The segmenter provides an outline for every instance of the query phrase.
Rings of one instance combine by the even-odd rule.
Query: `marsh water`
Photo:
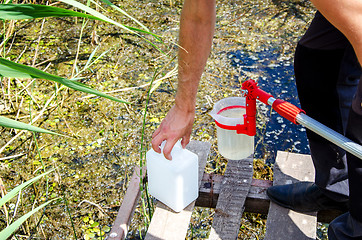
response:
[[[151,136],[172,105],[177,86],[176,65],[178,24],[182,5],[181,1],[166,0],[162,1],[114,1],[117,5],[138,19],[152,31],[163,37],[163,43],[159,43],[152,37],[146,37],[167,54],[166,56],[145,41],[110,24],[73,18],[54,18],[19,21],[15,22],[12,34],[2,52],[2,56],[26,65],[32,65],[47,72],[69,78],[77,77],[79,81],[131,103],[123,104],[66,89],[49,81],[25,79],[2,79],[0,105],[0,115],[28,122],[38,116],[36,125],[69,136],[64,137],[41,134],[33,134],[1,128],[0,175],[7,192],[19,184],[37,175],[45,169],[56,168],[55,173],[24,191],[7,206],[8,217],[2,212],[0,228],[50,198],[62,197],[57,203],[31,217],[17,232],[17,239],[26,239],[30,236],[41,239],[104,239],[104,233],[110,230],[126,190],[135,165],[144,164],[144,153],[150,146]],[[293,51],[299,38],[305,31],[315,11],[308,1],[301,0],[285,1],[264,0],[244,1],[217,1],[217,20],[213,48],[199,87],[192,139],[211,142],[212,148],[206,172],[223,174],[227,161],[217,151],[216,130],[212,119],[208,114],[216,101],[229,96],[240,96],[240,83],[249,78],[257,80],[260,87],[273,95],[298,105],[293,73]],[[310,153],[303,128],[290,123],[262,104],[258,104],[258,109],[254,177],[272,179],[270,165],[274,161],[277,150]],[[196,207],[189,229],[187,239],[202,239],[207,237],[212,222],[213,210]],[[254,214],[244,214],[238,239],[262,239],[265,229],[265,216]],[[145,235],[149,218],[149,208],[140,205],[135,212],[127,239],[138,239]],[[103,5],[106,10],[97,7],[98,10],[118,21],[135,27],[134,22]],[[156,71],[156,82],[146,111],[148,88]],[[83,69],[95,50],[94,59],[104,53],[91,67]],[[4,22],[4,31],[10,29],[10,22]],[[141,203],[148,204],[143,192]]]

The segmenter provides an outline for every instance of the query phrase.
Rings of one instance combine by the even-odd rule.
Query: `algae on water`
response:
[[[63,197],[64,192],[78,239],[104,239],[104,234],[109,231],[125,193],[134,165],[139,163],[142,125],[149,84],[156,69],[161,70],[157,88],[153,91],[148,108],[144,139],[145,144],[149,149],[151,136],[172,105],[178,78],[173,74],[176,64],[178,27],[182,1],[165,1],[117,1],[113,3],[132,15],[154,33],[162,36],[164,44],[157,43],[157,47],[169,55],[165,56],[144,40],[107,23],[96,21],[84,21],[80,18],[52,18],[21,21],[4,21],[2,34],[9,37],[1,50],[1,56],[19,63],[29,65],[50,73],[68,78],[80,71],[78,81],[131,103],[127,105],[67,89],[55,83],[37,79],[1,79],[0,115],[28,123],[38,118],[34,125],[69,136],[70,138],[35,133],[36,143],[32,134],[25,132],[18,136],[19,131],[1,128],[0,148],[6,145],[0,152],[0,176],[7,191],[42,172],[43,167],[56,169],[56,173],[49,176],[48,183],[44,180],[23,191],[18,199],[14,198],[0,216],[0,229],[6,227],[7,223],[29,211],[33,205],[43,203],[48,198]],[[213,146],[207,167],[208,172],[223,173],[227,161],[218,154],[215,127],[208,113],[215,102],[226,97],[240,95],[240,82],[249,77],[258,78],[259,73],[244,71],[243,67],[233,67],[229,52],[245,51],[251,54],[271,49],[286,57],[291,57],[298,39],[306,29],[314,11],[313,7],[306,1],[278,1],[268,0],[242,1],[217,1],[217,20],[213,48],[200,84],[197,102],[195,123],[192,134],[193,139],[211,142]],[[18,240],[31,236],[41,239],[74,239],[71,221],[64,201],[46,208],[44,215],[41,210],[17,231]],[[188,239],[206,239],[212,220],[212,210],[196,208],[190,226]],[[256,239],[263,236],[264,219],[247,214],[243,217],[240,239]],[[135,212],[127,239],[137,239],[144,235],[148,221],[144,210],[140,206]],[[102,5],[98,7],[91,5],[111,18],[131,26],[135,23],[113,10]],[[268,167],[257,164],[256,168],[262,177],[270,177]],[[94,64],[85,68],[95,48]],[[256,144],[266,144],[261,141]],[[82,24],[84,28],[81,36]],[[40,220],[39,227],[35,228]]]

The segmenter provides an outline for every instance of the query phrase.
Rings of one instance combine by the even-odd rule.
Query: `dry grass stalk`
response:
[[[7,193],[7,192],[4,185],[1,176],[0,178],[0,186],[1,196],[4,197]],[[6,221],[8,227],[9,225],[9,217],[7,209],[6,204],[3,205]]]
[[[40,43],[42,36],[43,29],[46,18],[43,18],[40,30],[38,37],[37,44],[34,55],[32,63],[32,65],[30,66],[34,67],[35,65],[35,64],[38,54]]]
[[[177,76],[177,65],[176,67],[167,73],[166,74],[166,75],[158,79],[153,82],[153,85],[155,85],[160,82],[166,79],[169,79],[175,76]],[[106,92],[104,93],[108,94],[111,93],[115,93],[120,92],[133,90],[143,88],[148,86],[152,83],[150,82],[147,83],[136,87],[131,87],[119,89],[114,90]],[[94,97],[94,95],[87,95],[83,97],[81,98],[87,98]],[[171,83],[170,83],[172,87],[173,87]]]
[[[5,47],[6,44],[14,32],[15,20],[10,20],[9,23],[9,25],[5,34],[4,39],[1,43],[0,45],[0,49],[1,48]]]
[[[0,157],[0,161],[11,159],[20,157],[26,155],[25,153],[22,154],[14,155],[1,158]],[[2,186],[2,183],[0,178],[0,186]]]
[[[32,123],[34,123],[41,117],[42,117],[45,111],[48,110],[48,107],[50,104],[58,94],[64,87],[60,87],[62,88],[58,88],[53,95],[49,98],[40,112],[36,117],[32,119]],[[10,144],[24,133],[28,131],[22,130],[8,142],[1,148],[0,149],[0,155],[6,148],[6,147],[10,145]],[[57,106],[56,104],[55,108]]]

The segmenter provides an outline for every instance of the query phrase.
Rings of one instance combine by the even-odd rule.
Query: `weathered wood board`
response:
[[[215,213],[209,239],[214,240],[220,239],[227,240],[229,239],[236,240],[238,235],[242,216],[244,208],[244,204],[250,188],[253,174],[253,158],[251,155],[249,158],[238,160],[229,160],[227,166],[224,176],[218,200],[215,211]]]
[[[244,212],[267,214],[269,210],[270,200],[266,193],[267,189],[273,185],[273,182],[268,180],[252,179],[251,186],[244,205],[245,209]],[[220,192],[223,179],[224,176],[215,174],[209,174],[205,173],[199,190],[199,196],[196,202],[196,206],[210,208],[216,208],[216,206]],[[318,222],[329,223],[344,212],[337,210],[333,210],[332,209],[328,210],[318,211],[317,218]]]
[[[271,201],[267,221],[265,240],[277,240],[294,239],[292,240],[316,239],[317,218],[315,213],[302,214],[279,206]],[[278,151],[274,169],[274,185],[280,185],[293,183],[299,181],[314,181],[314,169],[311,157],[308,155],[297,154]]]
[[[115,221],[108,237],[109,240],[120,240],[125,238],[127,234],[128,228],[129,226],[140,196],[140,179],[145,176],[146,169],[144,167],[141,172],[139,166],[135,166],[134,172],[129,184],[127,191],[125,195],[121,206],[119,210]],[[140,173],[142,173],[142,177],[140,177]]]
[[[187,232],[193,209],[195,205],[195,201],[179,213],[174,212],[169,208],[160,202],[158,202],[145,238],[147,240],[154,240],[158,239],[171,240],[184,240],[186,236]],[[206,161],[210,150],[211,144],[209,143],[197,141],[191,141],[187,148],[191,151],[197,154],[199,158],[199,186],[201,182],[206,164]]]

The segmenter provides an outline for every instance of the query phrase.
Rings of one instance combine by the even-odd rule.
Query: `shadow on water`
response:
[[[238,51],[229,53],[229,58],[235,68],[239,69],[241,76],[248,76],[251,74],[259,76],[256,80],[261,89],[271,94],[276,98],[282,99],[300,107],[297,91],[295,84],[293,65],[293,59],[282,54],[278,50],[272,49],[268,49],[260,52],[254,52]],[[285,151],[306,154],[310,154],[305,128],[300,125],[295,125],[282,117],[274,111],[270,111],[270,107],[258,102],[257,105],[258,114],[257,119],[257,131],[255,139],[256,146],[255,153],[255,158],[264,158],[268,164],[274,163],[277,151]]]

